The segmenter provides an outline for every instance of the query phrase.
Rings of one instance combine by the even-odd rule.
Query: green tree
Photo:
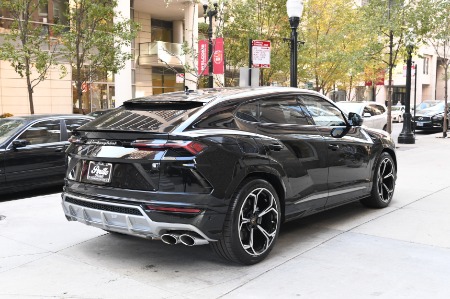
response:
[[[417,21],[414,30],[420,34],[420,35],[426,43],[432,46],[437,56],[439,57],[440,65],[444,70],[444,96],[445,108],[448,104],[448,87],[450,58],[450,2],[445,0],[421,0],[418,4],[415,16]],[[444,114],[443,138],[447,137],[448,123],[447,113]]]
[[[48,25],[43,24],[39,24],[33,21],[33,16],[37,14],[39,7],[48,3],[44,0],[4,0],[0,2],[0,7],[8,11],[12,15],[12,20],[10,33],[5,34],[4,42],[0,47],[0,59],[9,61],[11,65],[22,78],[26,77],[30,113],[34,115],[34,107],[33,96],[34,88],[47,77],[50,67],[56,64],[56,52],[58,44],[58,40],[50,37]]]
[[[356,29],[361,23],[359,19],[358,11],[351,2],[344,0],[326,1],[328,0],[311,0],[305,3],[305,9],[300,27],[301,31],[301,36],[305,43],[300,49],[299,62],[302,65],[300,75],[304,80],[313,80],[317,91],[321,91],[326,94],[332,90],[335,85],[342,85],[364,70],[364,64],[363,55],[367,38]]]
[[[74,84],[75,85],[80,113],[82,110],[82,84],[88,82],[95,80],[99,73],[104,73],[109,72],[116,73],[124,67],[126,61],[131,58],[131,53],[122,52],[122,46],[130,45],[133,38],[135,38],[138,28],[137,24],[130,20],[124,20],[114,9],[117,5],[117,1],[113,0],[73,0],[68,8],[67,17],[70,25],[67,27],[62,26],[57,29],[65,48],[64,56],[71,66]]]
[[[225,25],[223,31],[225,42],[225,52],[228,72],[238,72],[240,67],[248,66],[249,60],[249,39],[258,40],[267,40],[271,41],[271,67],[263,70],[261,82],[263,86],[272,81],[286,81],[289,73],[289,45],[283,41],[283,37],[290,37],[288,17],[286,11],[286,0],[236,0],[227,6],[225,17]]]
[[[414,26],[415,19],[414,16],[416,8],[416,2],[421,2],[418,0],[409,1],[405,0],[372,0],[366,5],[362,7],[362,15],[365,22],[361,32],[366,35],[369,34],[376,37],[380,51],[379,54],[379,61],[382,61],[388,71],[388,93],[387,97],[388,115],[387,131],[392,132],[391,120],[392,98],[392,73],[394,68],[400,60],[404,58],[405,51],[404,42],[404,36],[407,29]]]

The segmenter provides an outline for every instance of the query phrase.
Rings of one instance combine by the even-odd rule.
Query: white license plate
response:
[[[418,122],[415,124],[419,127],[422,127],[423,125],[423,123],[419,122]]]
[[[87,179],[91,181],[101,182],[105,183],[109,183],[111,180],[112,164],[110,163],[104,163],[100,162],[90,161],[89,164],[87,176]]]

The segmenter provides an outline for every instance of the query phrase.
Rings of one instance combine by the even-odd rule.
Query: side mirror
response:
[[[353,112],[350,112],[348,116],[349,121],[351,126],[361,126],[363,122],[363,121],[362,117],[358,114]]]
[[[14,140],[12,143],[13,148],[17,148],[26,147],[26,146],[31,144],[28,140],[22,139],[16,139],[18,140]]]
[[[344,136],[349,130],[349,127],[336,127],[332,129],[330,135],[334,138],[340,138]]]

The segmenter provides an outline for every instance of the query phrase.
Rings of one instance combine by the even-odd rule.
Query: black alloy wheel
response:
[[[361,201],[364,205],[375,208],[383,208],[388,206],[392,199],[394,193],[396,181],[396,171],[395,164],[391,155],[387,152],[383,152],[379,157],[375,171],[373,182],[373,185],[370,197],[362,199]]]
[[[243,182],[238,190],[233,199],[231,208],[228,213],[225,221],[223,235],[219,241],[211,243],[212,248],[219,256],[237,263],[250,265],[262,261],[271,251],[277,239],[281,222],[280,205],[277,193],[272,186],[267,181],[260,179],[254,179]]]

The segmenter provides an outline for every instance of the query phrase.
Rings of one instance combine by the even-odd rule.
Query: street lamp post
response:
[[[205,22],[206,22],[207,17],[209,21],[208,34],[208,67],[209,71],[208,78],[208,86],[209,88],[213,88],[213,64],[212,60],[213,54],[213,46],[212,39],[213,35],[212,22],[212,18],[216,16],[218,12],[217,7],[219,6],[218,5],[217,1],[213,2],[214,9],[209,8],[209,1],[207,0],[202,0],[203,5]]]
[[[299,0],[287,0],[286,4],[288,17],[289,17],[289,21],[291,29],[291,36],[289,40],[290,42],[290,87],[297,87],[297,55],[298,47],[297,30],[303,10],[303,1]]]
[[[405,109],[404,118],[402,131],[398,138],[398,143],[407,144],[415,144],[415,139],[414,135],[412,131],[412,120],[410,111],[411,85],[411,77],[412,57],[412,53],[414,46],[414,41],[415,37],[411,28],[405,36],[405,41],[407,52],[407,58],[406,81],[406,86]]]

